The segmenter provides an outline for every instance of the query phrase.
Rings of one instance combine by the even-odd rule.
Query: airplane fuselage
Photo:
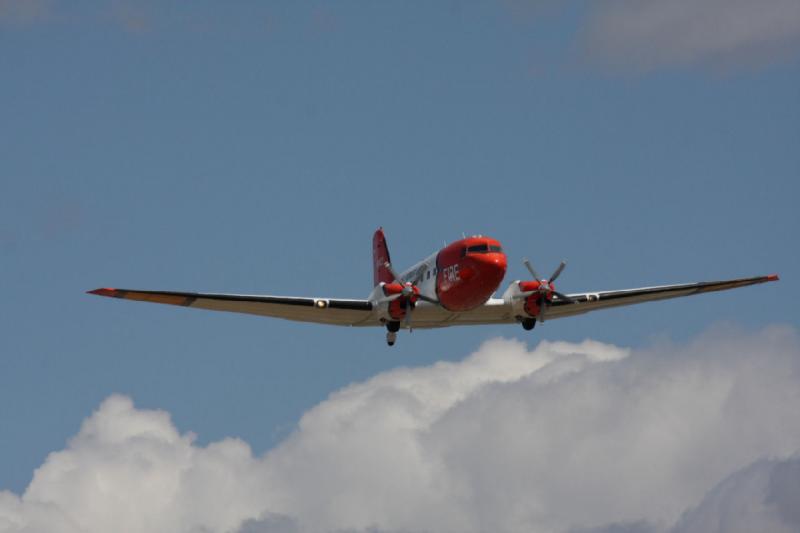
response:
[[[445,309],[458,312],[471,310],[485,303],[497,290],[505,275],[507,267],[507,259],[500,242],[493,238],[482,236],[473,236],[456,241],[411,267],[400,275],[405,279],[415,279],[418,272],[424,272],[418,286],[421,293],[440,302]]]

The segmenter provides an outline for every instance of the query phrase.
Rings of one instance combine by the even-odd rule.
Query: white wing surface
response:
[[[764,276],[718,281],[668,285],[630,289],[567,294],[571,301],[560,300],[556,296],[546,310],[546,320],[568,317],[606,308],[623,306],[731,289],[778,280],[778,275]],[[433,305],[423,303],[418,305],[414,312],[414,327],[419,328],[461,325],[496,324],[519,322],[510,301],[492,298],[478,308],[462,313],[454,313]]]
[[[778,280],[778,275],[771,275],[728,280],[669,285],[622,290],[569,294],[567,296],[572,299],[572,302],[554,300],[552,306],[548,308],[547,314],[548,319],[567,317],[595,310],[694,295],[706,293],[733,289]]]
[[[373,319],[372,304],[366,300],[288,297],[257,295],[220,294],[161,291],[152,291],[102,288],[88,292],[97,295],[139,301],[173,305],[219,311],[224,311],[274,317],[297,321],[346,326],[380,325],[378,321]]]
[[[373,303],[369,300],[288,297],[275,296],[153,291],[101,288],[88,293],[102,296],[212,310],[250,314],[306,322],[345,326],[382,326],[381,322],[373,309]],[[578,293],[568,294],[569,301],[554,297],[546,312],[547,320],[567,317],[602,309],[731,289],[778,280],[777,275],[728,280],[669,285],[621,290]],[[418,302],[413,313],[413,325],[414,329],[445,327],[459,325],[470,325],[516,323],[518,319],[510,301],[492,298],[481,306],[467,312],[453,312],[431,303]]]

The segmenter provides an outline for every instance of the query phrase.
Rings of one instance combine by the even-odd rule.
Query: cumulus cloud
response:
[[[115,395],[105,400],[98,410],[84,422],[79,432],[66,449],[51,454],[37,471],[21,499],[6,492],[0,502],[0,531],[40,532],[135,532],[230,531],[239,525],[243,517],[255,515],[263,510],[263,498],[268,496],[264,476],[259,475],[259,465],[244,442],[236,439],[226,439],[203,448],[193,445],[193,434],[180,435],[165,412],[136,409],[129,398]]]
[[[659,533],[663,532],[732,531],[731,524],[747,524],[751,531],[797,531],[800,496],[800,418],[796,414],[800,391],[800,341],[795,330],[775,327],[750,335],[723,329],[712,331],[684,346],[662,345],[635,351],[591,341],[580,343],[542,342],[532,350],[517,340],[492,340],[461,362],[392,370],[336,392],[302,417],[295,432],[276,448],[257,458],[243,441],[229,438],[203,447],[174,427],[167,413],[136,408],[128,397],[111,396],[90,416],[64,450],[50,454],[23,495],[0,492],[0,531],[4,533],[69,532],[292,532],[363,531]]]
[[[762,459],[731,475],[712,490],[697,507],[687,512],[674,529],[674,533],[712,533],[716,532],[743,533],[758,531],[764,532],[787,533],[800,531],[800,458],[796,457],[784,460]]]
[[[594,3],[585,34],[584,45],[591,57],[616,67],[646,69],[668,66],[704,64],[722,68],[759,65],[797,57],[800,53],[800,3],[796,0],[604,0]]]

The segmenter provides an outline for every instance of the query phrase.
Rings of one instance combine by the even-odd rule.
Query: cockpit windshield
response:
[[[467,248],[467,253],[487,253],[488,251],[488,245],[485,243],[477,245],[471,246]]]
[[[462,255],[477,253],[497,253],[502,252],[502,247],[498,245],[491,245],[487,243],[483,243],[471,246],[470,246],[462,250]]]

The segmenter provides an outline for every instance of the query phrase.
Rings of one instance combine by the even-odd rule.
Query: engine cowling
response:
[[[545,280],[519,281],[519,280],[511,283],[502,297],[511,303],[518,316],[525,316],[536,318],[540,316],[540,305],[543,300],[548,304],[552,302],[555,291],[555,287],[553,283]]]
[[[399,283],[390,283],[382,285],[382,290],[385,297],[401,295],[388,303],[388,313],[391,318],[395,320],[402,320],[406,317],[407,301],[412,309],[419,298],[419,288],[409,283],[402,285]],[[410,294],[404,296],[404,292],[408,294],[410,288]]]
[[[537,281],[520,281],[519,286],[520,294],[532,293],[524,298],[523,310],[531,317],[537,317],[540,312],[540,306],[544,298],[549,303],[552,301],[555,288],[552,283],[545,281]]]
[[[559,276],[566,266],[566,262],[562,261],[553,273],[549,279],[543,279],[538,275],[529,261],[524,258],[523,263],[534,278],[534,281],[516,281],[511,284],[504,294],[503,299],[511,305],[517,319],[521,322],[526,330],[532,329],[537,320],[543,322],[548,309],[553,302],[554,297],[558,298],[558,303],[575,303],[570,297],[557,291],[553,283]]]

